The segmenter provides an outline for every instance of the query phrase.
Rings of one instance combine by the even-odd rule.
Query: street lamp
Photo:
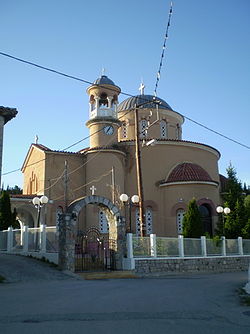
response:
[[[126,204],[128,204],[129,208],[129,232],[130,234],[132,230],[132,226],[131,213],[132,205],[138,204],[140,200],[138,195],[133,195],[130,199],[128,195],[124,193],[120,195],[120,199],[123,203],[125,207]],[[125,208],[125,212],[126,214],[126,210]]]
[[[223,235],[224,233],[224,221],[225,219],[224,214],[227,215],[231,212],[230,208],[227,207],[223,208],[222,206],[218,206],[216,209],[216,210],[218,214],[222,214],[223,231]]]
[[[33,198],[32,202],[37,209],[38,210],[37,219],[37,227],[39,226],[40,220],[40,215],[41,209],[43,206],[43,205],[47,204],[49,200],[47,196],[43,195],[43,196],[39,197],[41,198],[37,197]]]

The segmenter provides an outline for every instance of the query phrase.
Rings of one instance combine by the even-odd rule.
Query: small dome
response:
[[[213,182],[211,178],[207,172],[200,166],[196,164],[192,163],[181,163],[174,168],[169,175],[166,182],[168,183],[173,182],[179,182],[198,181]]]
[[[115,83],[110,79],[108,77],[104,75],[101,76],[101,77],[95,80],[94,84],[103,85],[101,84],[106,84],[115,86]]]
[[[142,104],[143,104],[140,108],[139,106],[140,109],[147,108],[156,109],[156,103],[153,102],[157,101],[159,102],[159,106],[162,110],[163,109],[173,110],[163,99],[156,97],[152,95],[136,95],[138,96],[131,97],[125,100],[119,104],[117,110],[118,112],[128,110],[135,108],[136,104],[138,106]],[[148,103],[144,103],[147,102],[148,100]]]

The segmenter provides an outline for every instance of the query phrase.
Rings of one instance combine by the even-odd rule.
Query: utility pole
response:
[[[140,143],[140,139],[138,115],[138,109],[136,105],[135,110],[135,146],[136,151],[135,153],[136,163],[137,181],[137,185],[139,200],[139,209],[140,229],[140,234],[143,238],[146,234],[144,219],[144,197],[142,179],[141,158]]]
[[[65,213],[67,212],[68,206],[68,164],[67,160],[65,160],[65,164],[64,177],[64,203]]]
[[[111,173],[111,177],[112,193],[112,202],[115,203],[115,170],[113,165],[112,167]]]

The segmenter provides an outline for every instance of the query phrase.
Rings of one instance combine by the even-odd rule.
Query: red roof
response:
[[[173,182],[198,181],[213,182],[211,178],[207,172],[200,166],[196,164],[192,163],[188,163],[186,162],[178,165],[172,170],[168,177],[166,182],[168,183]]]

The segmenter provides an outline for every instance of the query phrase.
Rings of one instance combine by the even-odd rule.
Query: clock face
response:
[[[112,135],[114,133],[114,129],[112,125],[108,125],[104,127],[103,130],[106,135]]]

